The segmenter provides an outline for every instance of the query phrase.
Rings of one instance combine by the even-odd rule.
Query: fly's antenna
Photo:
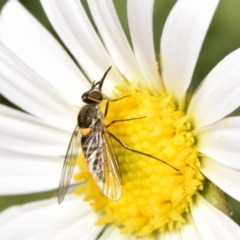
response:
[[[104,74],[102,78],[98,83],[99,85],[99,90],[101,91],[103,83],[108,73],[112,67],[111,65]]]

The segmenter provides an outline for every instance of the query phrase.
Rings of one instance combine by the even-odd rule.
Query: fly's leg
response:
[[[143,155],[157,160],[167,165],[177,171],[179,171],[180,170],[176,168],[164,161],[154,156],[147,153],[142,152],[134,149],[132,149],[128,147],[119,139],[114,135],[111,132],[107,131],[106,133],[110,135],[110,137],[111,137],[117,142],[124,148],[127,150]],[[134,120],[139,119],[145,118],[145,116],[141,117],[128,119],[116,120],[111,121],[107,126],[106,124],[106,128],[110,127],[113,124],[117,122],[121,122]],[[107,115],[109,106],[109,102],[116,101],[120,100],[126,97],[127,97],[131,96],[129,95],[116,99],[112,100],[108,100],[106,106],[104,114],[105,118]]]
[[[133,120],[142,119],[146,117],[144,116],[142,117],[132,118],[128,119],[114,120],[110,122],[110,123],[106,125],[106,129],[107,128],[114,124],[114,123],[121,122],[129,121]]]
[[[108,224],[106,224],[102,229],[98,235],[94,240],[99,240],[103,234],[110,225]]]
[[[135,120],[145,118],[145,116],[141,117],[127,119],[115,120],[114,120],[110,122],[110,123],[106,125],[106,128],[110,127],[111,125],[117,122],[121,122]],[[109,102],[117,101],[130,96],[131,95],[127,95],[125,96],[124,96],[120,98],[112,100],[109,100],[107,101],[104,115],[106,119],[106,117],[108,112],[109,105]]]
[[[147,153],[142,152],[134,149],[132,149],[128,147],[119,139],[114,135],[111,132],[107,131],[106,133],[108,134],[117,142],[124,148],[127,150],[143,155],[157,160],[167,165],[177,171],[178,171],[180,170],[176,168],[164,161],[154,156]]]
[[[109,106],[109,102],[113,102],[118,101],[124,98],[129,97],[132,95],[127,95],[116,99],[109,100],[108,98],[107,101],[106,106],[104,114],[105,118],[106,118],[108,111]]]

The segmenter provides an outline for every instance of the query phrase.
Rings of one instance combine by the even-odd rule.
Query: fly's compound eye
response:
[[[89,104],[95,104],[99,103],[103,100],[103,96],[102,96],[101,92],[100,92],[96,90],[93,91],[87,92],[85,92],[82,96],[82,101]]]

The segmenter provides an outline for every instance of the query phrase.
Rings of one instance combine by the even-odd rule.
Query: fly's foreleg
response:
[[[104,117],[106,118],[108,111],[109,106],[109,102],[113,102],[118,101],[127,97],[130,97],[132,95],[127,95],[116,99],[112,99],[112,100],[107,99],[106,108],[105,107]]]

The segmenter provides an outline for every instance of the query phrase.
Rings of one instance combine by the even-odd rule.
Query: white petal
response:
[[[148,86],[150,90],[152,90],[162,93],[164,90],[163,84],[160,78],[157,68],[155,56],[155,52],[153,42],[153,24],[152,24],[154,0],[129,0],[127,5],[129,26],[132,41],[135,55],[138,63],[139,68],[140,68],[145,79],[145,82]]]
[[[71,132],[66,132],[53,127],[46,124],[42,121],[22,112],[13,109],[0,104],[0,147],[6,149],[17,152],[39,155],[44,156],[56,156],[65,155],[69,141],[71,136]]]
[[[230,117],[222,120],[216,123],[203,128],[198,131],[196,135],[197,142],[196,147],[198,151],[218,162],[232,168],[240,170],[240,160],[239,162],[240,156],[240,117]]]
[[[219,1],[217,0],[196,0],[192,1],[186,0],[179,0],[172,10],[165,24],[162,36],[160,49],[161,51],[162,74],[164,83],[168,93],[173,95],[175,99],[179,102],[180,106],[182,106],[186,91],[189,86],[202,44],[208,28],[214,13]]]
[[[97,221],[96,215],[88,205],[88,203],[83,202],[81,197],[77,196],[68,196],[61,205],[57,205],[57,198],[30,203],[21,206],[11,207],[0,214],[0,231],[1,239],[8,240],[16,239],[27,240],[40,240],[44,239],[59,240],[64,240],[68,239],[75,240],[84,240],[95,239],[98,235],[102,228],[103,227],[97,227],[93,224]]]
[[[191,211],[194,222],[198,229],[200,234],[202,237],[202,239],[221,240],[233,240],[240,239],[240,227],[226,215],[206,201],[202,196],[198,195],[196,201],[196,203],[191,207]]]
[[[161,233],[160,238],[162,240],[182,240],[180,233],[177,231],[174,231],[170,232],[165,232]]]
[[[240,68],[239,64],[240,60],[240,48],[230,54],[221,61],[209,74],[194,94],[189,106],[188,113],[194,123],[195,128],[199,128],[208,125],[217,121],[221,119],[236,109],[240,104],[239,96],[240,94]]]
[[[54,157],[37,156],[26,154],[22,154],[5,150],[0,148],[0,195],[23,194],[50,190],[58,187],[63,161],[63,159]]]
[[[9,52],[6,48],[0,44],[0,58],[2,69],[0,73],[0,93],[16,105],[22,109],[40,118],[63,129],[72,130],[76,124],[78,109],[69,104],[57,93],[55,89],[47,83],[42,80],[41,78]]]
[[[140,72],[131,48],[126,37],[122,28],[119,20],[112,0],[106,0],[102,1],[94,0],[88,0],[88,4],[93,18],[107,49],[113,60],[115,64],[124,76],[129,80],[141,81],[143,77]]]
[[[181,233],[181,236],[183,240],[202,240],[202,239],[198,231],[198,229],[193,220],[190,214],[187,214],[186,219],[187,222],[183,224],[182,225],[180,229]]]
[[[0,25],[0,38],[3,43],[23,61],[39,75],[59,92],[67,100],[76,105],[80,104],[81,93],[85,91],[89,88],[89,84],[64,49],[25,9],[18,1],[13,0],[7,2],[1,12]]]
[[[82,68],[89,78],[93,80],[100,80],[103,74],[113,63],[96,33],[91,24],[80,1],[76,0],[67,1],[59,0],[41,0],[41,3],[48,18],[61,39],[70,51]],[[114,67],[109,73],[107,83],[103,87],[104,92],[110,94],[113,88],[116,84],[120,84],[124,83],[124,79],[122,77]]]
[[[206,157],[202,157],[201,160],[201,165],[200,169],[203,174],[221,189],[229,195],[239,201],[240,201],[240,171],[229,168],[211,159]]]

